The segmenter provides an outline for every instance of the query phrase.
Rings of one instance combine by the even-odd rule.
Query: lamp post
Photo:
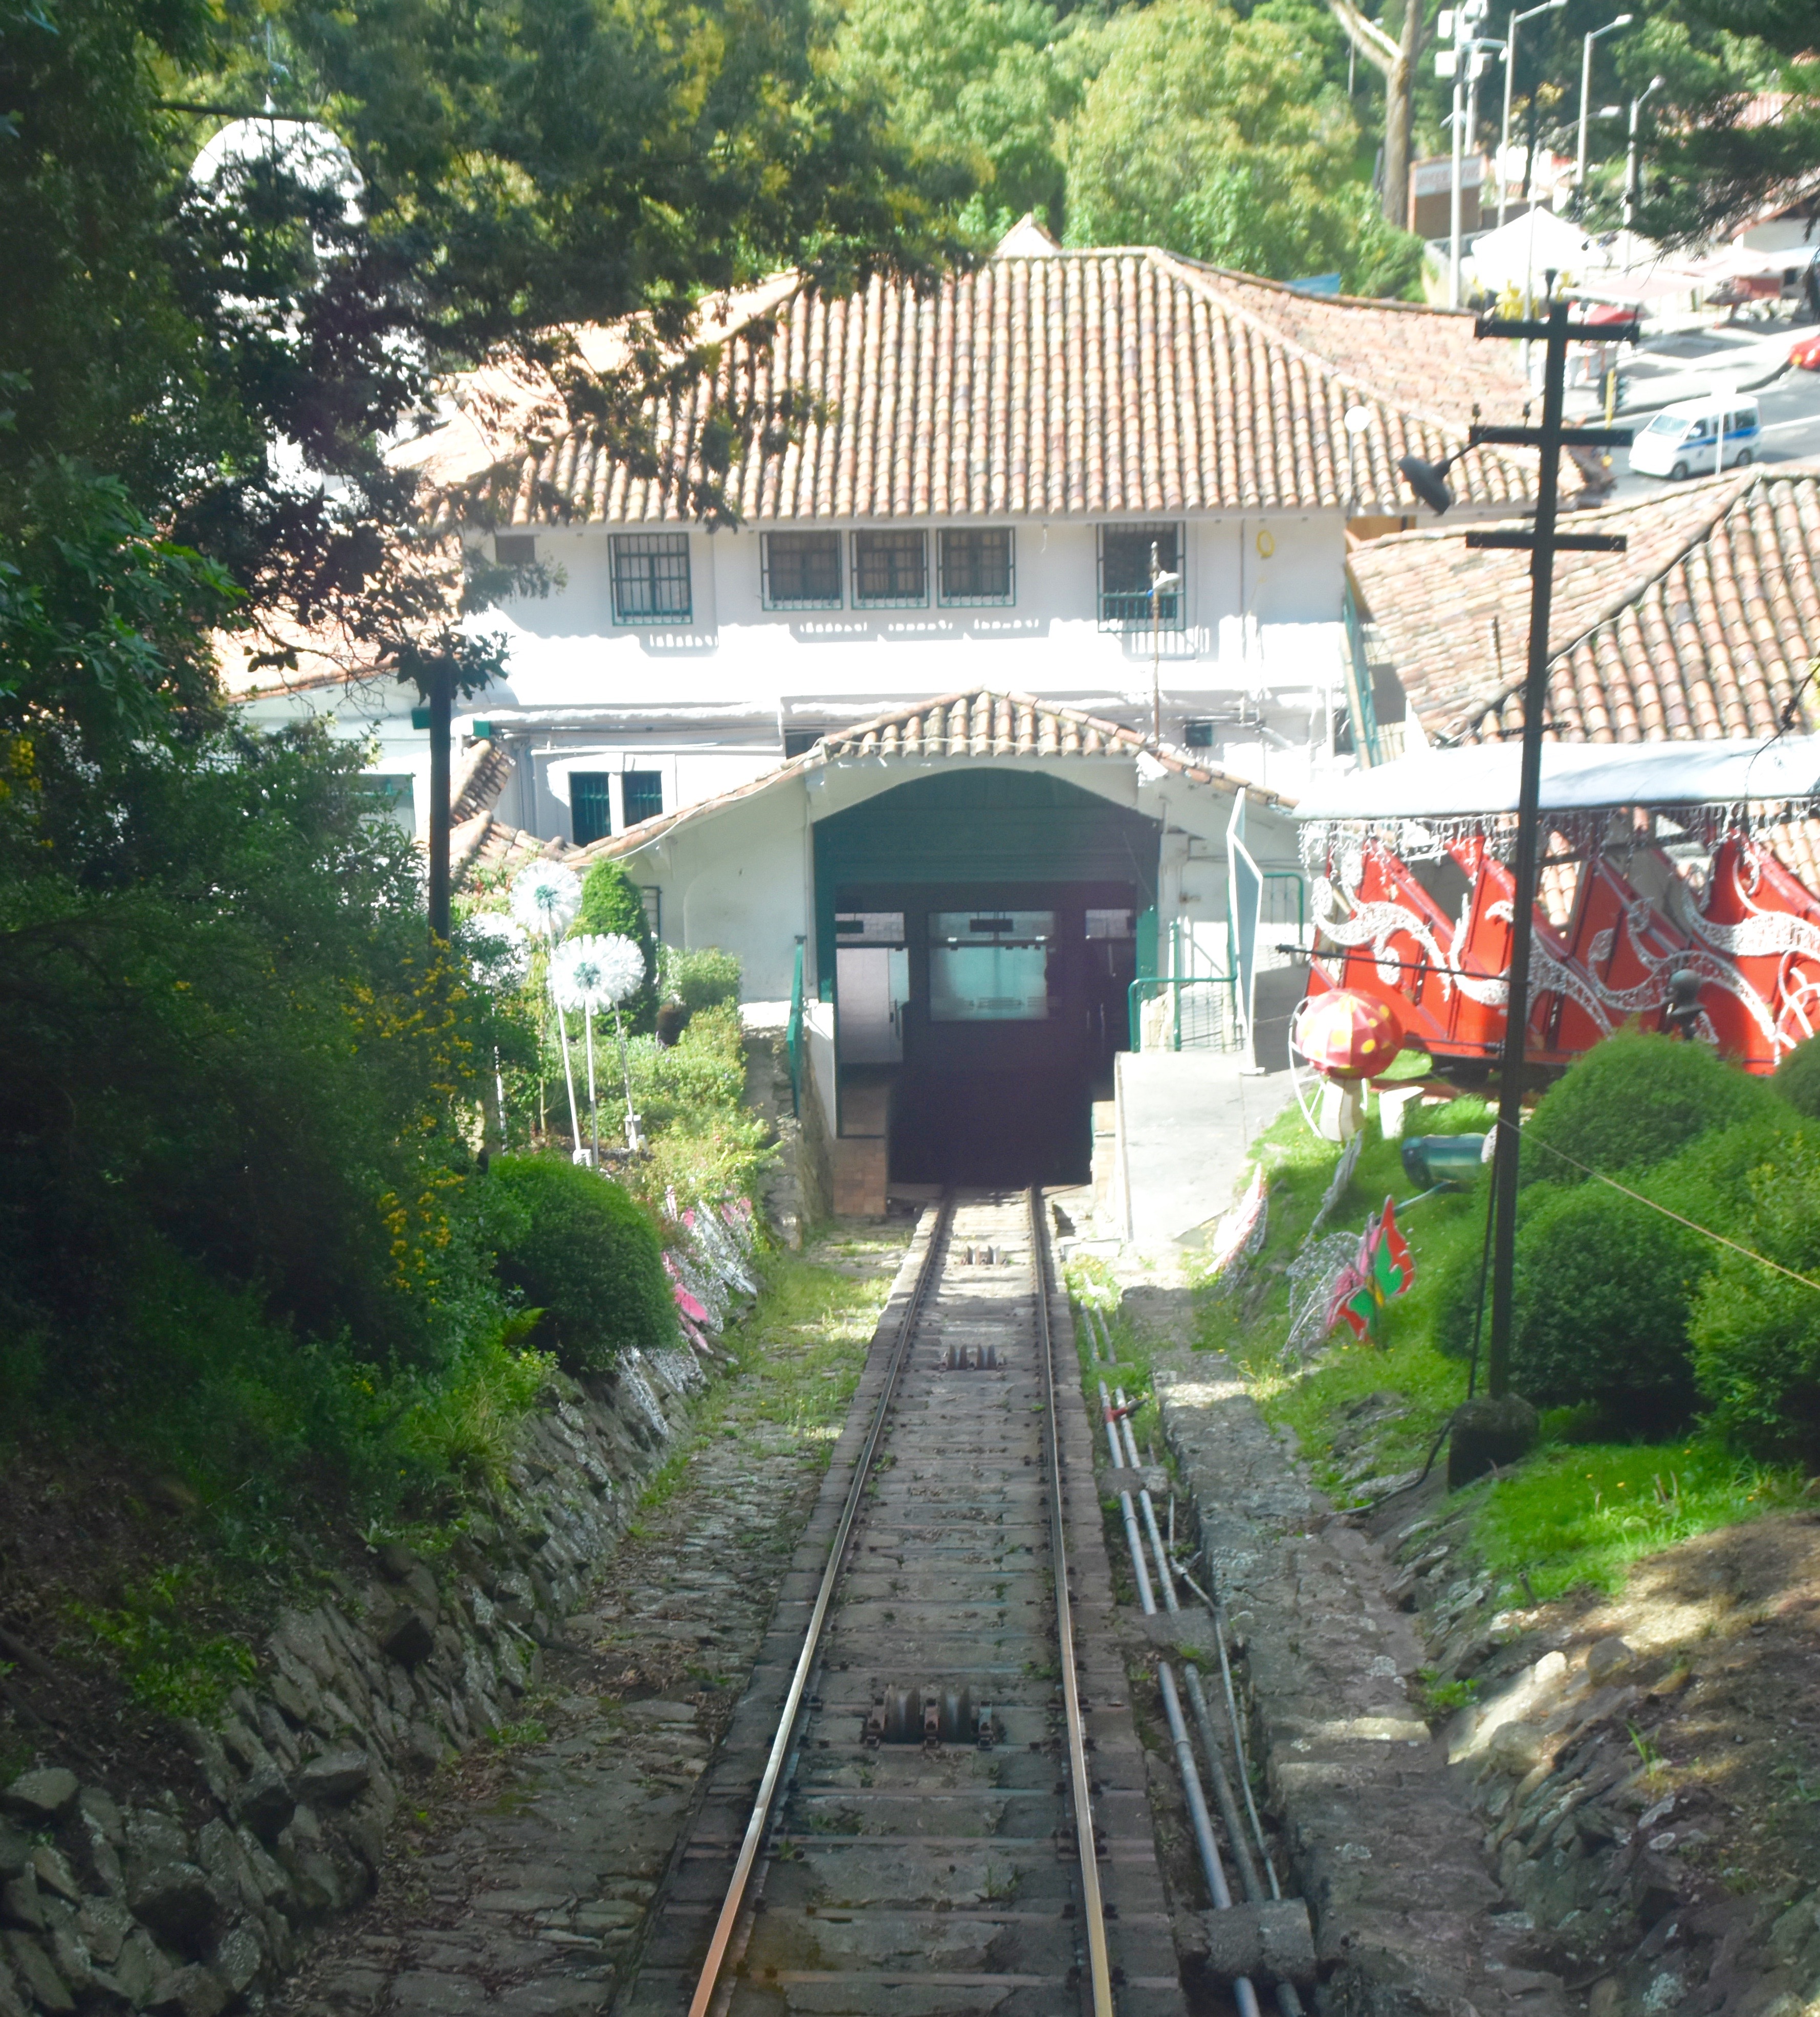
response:
[[[1634,16],[1627,13],[1585,35],[1583,44],[1583,60],[1579,111],[1575,187],[1575,213],[1576,217],[1583,206],[1583,188],[1587,174],[1591,70],[1594,45],[1598,39],[1631,24]]]
[[[1559,464],[1565,435],[1562,421],[1567,344],[1583,332],[1569,324],[1567,303],[1551,300],[1545,317],[1510,319],[1482,316],[1476,326],[1480,337],[1542,339],[1546,345],[1542,424],[1538,428],[1473,424],[1466,445],[1437,465],[1406,456],[1399,466],[1416,496],[1441,513],[1454,502],[1445,473],[1458,456],[1481,444],[1533,446],[1540,450],[1533,530],[1468,532],[1468,547],[1529,550],[1531,555],[1532,603],[1526,680],[1518,823],[1512,871],[1511,933],[1492,1189],[1492,1328],[1487,1353],[1487,1398],[1468,1404],[1456,1416],[1448,1480],[1456,1485],[1519,1453],[1534,1437],[1534,1412],[1509,1395],[1509,1355],[1514,1307],[1515,1232],[1529,976],[1540,846],[1540,789],[1555,555],[1560,550],[1612,552],[1625,549],[1623,536],[1558,531]],[[1616,447],[1630,444],[1630,428],[1582,428],[1569,431],[1576,446]],[[1634,320],[1605,332],[1609,341],[1635,341]]]
[[[1478,81],[1486,54],[1505,45],[1475,34],[1476,26],[1486,13],[1490,0],[1463,0],[1463,5],[1443,13],[1442,23],[1450,31],[1455,45],[1453,50],[1436,54],[1437,74],[1452,77],[1453,86],[1449,280],[1450,307],[1460,306],[1463,232],[1463,173],[1464,148],[1469,133],[1475,137]]]
[[[1638,151],[1640,113],[1645,101],[1666,81],[1661,75],[1654,77],[1641,93],[1630,101],[1629,108],[1625,187],[1622,223],[1627,233],[1633,232],[1638,194]]]
[[[1508,150],[1513,82],[1517,43],[1517,30],[1522,23],[1547,13],[1560,11],[1567,5],[1567,0],[1544,0],[1544,4],[1521,12],[1512,12],[1508,16],[1505,42],[1504,90],[1498,161],[1499,188],[1498,222],[1500,229],[1506,222],[1508,208],[1508,182],[1504,171],[1504,159]]]

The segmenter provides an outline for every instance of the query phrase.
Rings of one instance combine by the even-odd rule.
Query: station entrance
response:
[[[814,829],[818,965],[824,997],[835,1001],[839,1087],[837,1131],[844,1142],[871,1142],[893,1182],[1006,1186],[1085,1182],[1089,1174],[1092,1102],[1110,1096],[1113,1056],[1128,1043],[1127,998],[1147,927],[1152,940],[1159,823],[1052,775],[970,766],[917,779],[818,823]]]

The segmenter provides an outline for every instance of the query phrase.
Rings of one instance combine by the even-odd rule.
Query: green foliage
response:
[[[738,956],[714,947],[688,950],[666,947],[662,960],[662,988],[665,996],[681,1001],[692,1012],[724,1005],[738,1005],[743,976]]]
[[[1514,1388],[1540,1406],[1598,1403],[1638,1432],[1659,1432],[1684,1423],[1695,1401],[1687,1330],[1692,1297],[1714,1250],[1684,1226],[1599,1183],[1564,1186],[1537,1184],[1526,1190],[1518,1229],[1511,1376]]]
[[[1809,1120],[1820,1119],[1820,1038],[1810,1038],[1793,1048],[1779,1062],[1771,1081],[1772,1087],[1799,1113]]]
[[[1103,31],[1103,60],[1067,133],[1070,242],[1082,244],[1156,243],[1212,262],[1284,279],[1338,269],[1349,291],[1403,292],[1419,271],[1420,245],[1381,223],[1368,190],[1351,179],[1358,132],[1344,92],[1322,81],[1320,59],[1298,28],[1261,10],[1248,20],[1196,0],[1158,0],[1117,14]]]
[[[1773,1160],[1764,1160],[1747,1178],[1750,1203],[1735,1228],[1741,1245],[1809,1279],[1796,1282],[1741,1253],[1723,1252],[1702,1285],[1691,1324],[1697,1376],[1714,1426],[1757,1456],[1820,1467],[1820,1290],[1807,1284],[1820,1279],[1820,1145],[1807,1135],[1783,1142]]]
[[[1712,1432],[1667,1442],[1588,1442],[1584,1412],[1544,1420],[1549,1440],[1515,1472],[1463,1492],[1475,1553],[1496,1578],[1508,1579],[1500,1601],[1521,1597],[1520,1575],[1544,1600],[1583,1583],[1616,1589],[1630,1563],[1674,1542],[1793,1503],[1800,1478],[1739,1454]],[[1244,1370],[1268,1418],[1291,1427],[1323,1488],[1347,1497],[1357,1479],[1356,1460],[1342,1458],[1360,1404],[1372,1399],[1384,1417],[1365,1460],[1381,1475],[1417,1465],[1464,1391],[1464,1367],[1437,1348],[1449,1279],[1477,1276],[1486,1198],[1482,1188],[1464,1197],[1428,1200],[1402,1221],[1417,1263],[1417,1283],[1398,1305],[1386,1349],[1335,1342],[1305,1366],[1284,1360],[1283,1292],[1276,1286],[1248,1307],[1242,1296],[1201,1301],[1197,1344],[1224,1349]],[[1790,1230],[1804,1225],[1811,1254],[1820,1243],[1820,1164],[1786,1122],[1780,1129],[1750,1124],[1697,1143],[1648,1179],[1664,1200],[1686,1201],[1697,1183],[1726,1211],[1760,1182],[1784,1203]],[[1293,1110],[1266,1131],[1256,1148],[1273,1171],[1270,1229],[1257,1267],[1263,1283],[1298,1247],[1338,1155],[1332,1146],[1316,1141]],[[1378,1141],[1374,1120],[1340,1225],[1353,1226],[1392,1182],[1392,1146]],[[1742,1172],[1754,1156],[1799,1155],[1811,1177],[1748,1179]],[[1694,1294],[1694,1344],[1700,1355],[1707,1308],[1721,1312],[1728,1301],[1715,1272]],[[1604,1185],[1537,1187],[1526,1195],[1535,1203],[1614,1196]],[[1475,1106],[1482,1127],[1486,1111],[1479,1102],[1458,1102],[1443,1115],[1464,1121]],[[1422,1131],[1439,1131],[1432,1117],[1423,1117]]]
[[[645,980],[639,989],[620,1008],[629,1030],[647,1033],[652,1027],[655,1012],[658,951],[640,890],[619,863],[609,861],[594,864],[583,880],[581,904],[571,933],[614,935],[630,939],[639,946],[644,955]]]
[[[572,1373],[605,1369],[627,1347],[656,1349],[675,1343],[674,1306],[655,1229],[641,1207],[616,1185],[555,1156],[514,1156],[494,1157],[486,1181],[487,1224],[502,1282],[543,1313],[533,1336]]]
[[[1473,1539],[1486,1568],[1498,1576],[1526,1575],[1537,1598],[1544,1601],[1583,1584],[1615,1591],[1631,1562],[1698,1534],[1788,1506],[1799,1496],[1800,1481],[1786,1472],[1743,1460],[1712,1436],[1699,1436],[1666,1443],[1577,1444],[1543,1448],[1514,1475],[1472,1487]]]
[[[71,1604],[69,1621],[86,1642],[91,1656],[104,1648],[135,1698],[149,1708],[173,1717],[202,1717],[218,1711],[233,1688],[255,1679],[257,1664],[250,1649],[239,1639],[203,1629],[195,1622],[197,1575],[194,1568],[173,1565],[126,1588],[114,1608]]]
[[[1038,0],[850,0],[836,43],[840,75],[861,93],[888,106],[894,133],[921,158],[963,171],[977,186],[974,215],[982,232],[998,236],[1022,214],[1033,210],[1059,230],[1062,220],[1064,171],[1058,147],[1058,127],[1079,99],[1078,69],[1056,45],[1060,29],[1055,9]]]
[[[1525,1179],[1573,1185],[1585,1180],[1573,1164],[1612,1175],[1660,1164],[1703,1134],[1778,1113],[1768,1087],[1700,1045],[1654,1034],[1624,1030],[1602,1041],[1576,1063],[1546,1096],[1523,1131]]]
[[[768,1153],[765,1125],[744,1102],[745,1062],[743,1033],[737,1006],[725,1003],[695,1013],[675,1045],[665,1050],[648,1038],[637,1040],[632,1057],[635,1100],[651,1131],[651,1157],[633,1175],[643,1195],[655,1205],[670,1190],[684,1200],[737,1193],[754,1197]]]

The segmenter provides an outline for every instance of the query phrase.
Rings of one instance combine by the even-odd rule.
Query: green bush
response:
[[[739,1001],[742,977],[740,962],[736,955],[711,946],[688,951],[666,947],[663,960],[662,983],[664,995],[681,1001],[693,1012]]]
[[[645,958],[645,982],[623,1008],[629,1030],[648,1033],[653,1026],[656,1006],[657,949],[641,891],[619,864],[609,861],[594,864],[584,879],[581,902],[572,934],[613,934],[631,939],[640,946]]]
[[[1571,1185],[1584,1179],[1567,1157],[1589,1169],[1613,1174],[1658,1165],[1704,1134],[1750,1120],[1773,1117],[1779,1108],[1768,1086],[1700,1045],[1645,1032],[1622,1031],[1598,1045],[1573,1066],[1541,1102],[1524,1130],[1524,1178]]]
[[[508,1155],[493,1158],[486,1180],[489,1225],[501,1281],[543,1314],[532,1340],[537,1347],[554,1351],[564,1369],[574,1373],[603,1369],[626,1348],[657,1348],[675,1343],[677,1334],[673,1301],[655,1230],[638,1205],[620,1187],[588,1170],[553,1156]]]
[[[1721,1252],[1696,1297],[1690,1322],[1695,1373],[1714,1427],[1755,1456],[1820,1465],[1820,1292],[1739,1252]],[[1811,1279],[1820,1279],[1820,1147],[1809,1135],[1782,1136],[1746,1180],[1750,1207],[1733,1229],[1742,1246]]]
[[[1695,1403],[1695,1387],[1688,1332],[1692,1298],[1714,1250],[1698,1234],[1604,1185],[1532,1185],[1518,1229],[1511,1375],[1515,1389],[1540,1406],[1596,1404],[1633,1430],[1658,1432],[1686,1420]]]
[[[1804,1117],[1820,1120],[1820,1038],[1811,1038],[1798,1045],[1780,1060],[1771,1081],[1773,1089]]]

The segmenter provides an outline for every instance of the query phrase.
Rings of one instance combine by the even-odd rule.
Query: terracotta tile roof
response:
[[[998,257],[926,293],[882,279],[849,298],[801,290],[719,347],[717,369],[686,405],[657,419],[660,466],[696,468],[703,428],[720,402],[800,391],[819,407],[794,442],[749,441],[728,482],[740,517],[756,522],[940,517],[1067,517],[1354,505],[1360,514],[1394,515],[1415,509],[1395,465],[1405,453],[1434,459],[1460,444],[1475,402],[1491,416],[1513,417],[1526,395],[1508,345],[1476,341],[1470,316],[1384,303],[1308,300],[1285,289],[1141,247]],[[583,428],[523,436],[518,455],[469,471],[484,510],[500,523],[681,523],[684,509],[673,477],[636,478],[609,459],[598,435]],[[1533,496],[1533,455],[1484,450],[1460,464],[1455,480],[1468,511],[1523,510]],[[455,466],[430,437],[410,451],[419,465],[449,481]],[[1354,405],[1372,416],[1351,453],[1341,418]],[[525,392],[524,411],[548,410]]]
[[[482,811],[492,810],[515,768],[513,760],[490,740],[483,738],[470,745],[464,753],[451,784],[451,824],[459,826]]]
[[[1810,464],[1756,467],[1677,487],[1599,514],[1599,528],[1628,535],[1629,550],[1614,555],[1563,554],[1557,562],[1551,627],[1551,731],[1565,739],[1605,742],[1739,737],[1768,733],[1820,648],[1820,467]],[[1493,740],[1521,732],[1529,561],[1522,553],[1469,551],[1452,529],[1396,535],[1356,550],[1349,564],[1373,658],[1392,665],[1431,740],[1446,743]],[[1808,694],[1800,710],[1804,728],[1820,727],[1820,695]]]
[[[1144,737],[1114,722],[1023,695],[983,688],[942,695],[827,734],[809,750],[731,789],[648,820],[578,849],[562,841],[543,843],[485,814],[452,835],[453,872],[457,882],[511,872],[532,858],[559,858],[583,871],[594,862],[635,853],[680,826],[770,790],[785,779],[836,761],[894,756],[1085,758],[1144,756],[1190,781],[1233,794],[1244,785],[1259,803],[1285,806],[1294,802],[1168,745],[1155,750]]]

